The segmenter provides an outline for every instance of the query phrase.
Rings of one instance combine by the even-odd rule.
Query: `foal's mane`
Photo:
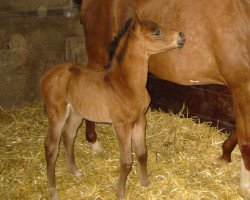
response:
[[[105,66],[106,69],[110,68],[112,60],[113,60],[116,50],[121,40],[121,39],[129,29],[131,26],[133,19],[131,18],[127,20],[122,28],[119,32],[114,38],[110,44],[108,49],[109,63],[110,64],[106,65]]]

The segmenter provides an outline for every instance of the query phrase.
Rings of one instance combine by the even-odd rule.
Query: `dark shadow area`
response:
[[[194,116],[198,116],[202,122],[212,122],[212,126],[218,127],[224,131],[231,132],[235,130],[235,123],[232,104],[232,100],[228,89],[226,86],[216,85],[194,86],[186,86],[180,85],[157,78],[151,74],[149,75],[147,86],[149,93],[151,97],[151,107],[155,109],[160,109],[167,112],[171,111],[176,114],[185,106],[189,117]]]

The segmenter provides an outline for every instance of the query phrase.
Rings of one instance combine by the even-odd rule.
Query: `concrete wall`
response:
[[[84,38],[83,29],[79,19],[77,8],[76,6],[65,0],[43,0],[37,1],[17,0],[2,0],[0,8],[0,106],[4,108],[26,104],[36,99],[40,96],[39,87],[39,82],[40,78],[46,69],[54,64],[66,61],[66,44],[67,38],[77,36]],[[84,44],[76,48],[84,49]]]

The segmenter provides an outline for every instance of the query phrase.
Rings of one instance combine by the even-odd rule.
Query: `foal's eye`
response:
[[[157,30],[154,34],[154,35],[159,36],[160,34],[160,30]]]

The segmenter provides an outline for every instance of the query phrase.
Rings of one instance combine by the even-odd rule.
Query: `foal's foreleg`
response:
[[[147,187],[150,184],[147,173],[147,156],[146,137],[145,132],[146,124],[146,120],[144,115],[139,121],[137,124],[135,124],[132,135],[132,141],[139,164],[140,176],[140,182],[141,186]]]
[[[65,152],[68,170],[74,175],[80,178],[81,174],[77,167],[75,162],[74,149],[74,143],[77,132],[78,129],[82,121],[82,117],[76,113],[75,113],[72,111],[71,111],[65,125],[63,133],[63,140],[65,148]]]
[[[127,177],[130,172],[132,168],[132,153],[131,134],[132,130],[131,125],[114,125],[114,126],[116,133],[119,146],[120,154],[120,173],[118,181],[117,196],[118,199],[121,200],[125,198],[125,188]]]
[[[56,161],[58,154],[59,144],[62,130],[69,113],[67,108],[62,106],[60,107],[59,105],[56,109],[55,106],[51,109],[48,105],[47,110],[49,125],[49,129],[45,142],[45,153],[47,165],[47,185],[50,191],[51,197],[52,200],[58,200],[59,198],[57,194],[56,186],[55,181],[55,169]]]

